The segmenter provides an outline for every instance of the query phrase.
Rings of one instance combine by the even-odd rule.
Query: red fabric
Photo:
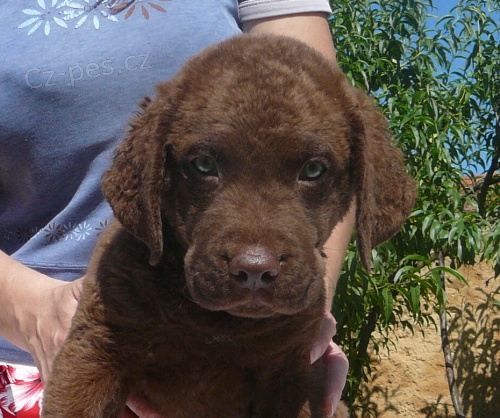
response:
[[[40,418],[41,402],[43,394],[43,389],[40,375],[35,367],[17,365],[13,366],[12,365],[0,364],[0,418]]]

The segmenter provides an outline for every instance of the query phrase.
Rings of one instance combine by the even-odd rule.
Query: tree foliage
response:
[[[466,284],[466,280],[456,270],[463,264],[472,264],[480,260],[492,262],[500,273],[499,181],[500,125],[500,0],[461,0],[445,17],[435,18],[432,0],[336,0],[332,5],[334,12],[331,25],[340,64],[352,82],[375,96],[389,120],[396,139],[406,155],[410,172],[418,181],[419,197],[412,215],[399,234],[373,252],[374,272],[371,276],[361,268],[353,246],[349,251],[334,302],[334,314],[339,324],[337,337],[350,358],[351,369],[345,395],[351,406],[358,394],[360,383],[370,372],[367,350],[370,342],[376,350],[389,345],[388,332],[397,326],[413,329],[414,325],[433,321],[431,313],[445,310],[446,294],[441,282],[441,274],[452,275]],[[448,262],[446,266],[436,264],[439,254],[444,254]],[[376,330],[379,338],[372,338]]]

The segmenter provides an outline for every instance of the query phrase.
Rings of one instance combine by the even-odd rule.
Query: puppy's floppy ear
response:
[[[129,132],[124,141],[117,147],[112,165],[103,177],[102,186],[103,193],[111,206],[116,217],[125,228],[148,246],[150,253],[149,263],[154,266],[159,262],[163,251],[163,244],[161,214],[161,194],[165,184],[165,136],[168,135],[162,115],[165,109],[161,109],[157,101],[145,98],[140,105],[141,110],[131,122]]]
[[[371,250],[388,239],[398,231],[408,217],[414,204],[416,196],[416,182],[407,174],[403,154],[394,144],[387,125],[387,121],[383,115],[375,106],[372,100],[363,92],[357,89],[356,94],[358,105],[358,112],[357,123],[362,125],[355,128],[358,133],[354,141],[361,141],[358,146],[354,145],[355,153],[355,169],[357,173],[357,212],[356,216],[357,232],[357,244],[362,263],[367,270],[371,270],[372,265],[371,256]]]

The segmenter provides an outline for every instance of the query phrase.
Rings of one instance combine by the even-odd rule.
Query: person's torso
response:
[[[103,200],[100,187],[101,174],[111,162],[114,146],[123,138],[129,120],[137,108],[137,103],[146,95],[154,95],[154,85],[170,78],[189,57],[209,45],[240,32],[237,21],[237,0],[134,0],[8,0],[3,2],[0,15],[0,249],[25,264],[53,277],[70,280],[82,275],[98,236],[110,221],[112,211]],[[9,358],[8,350],[0,342],[0,357]]]

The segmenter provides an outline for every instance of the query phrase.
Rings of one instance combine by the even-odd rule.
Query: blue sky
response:
[[[439,16],[442,16],[448,13],[451,9],[453,7],[458,4],[458,0],[434,0],[433,2],[436,9],[437,9],[434,13]]]

